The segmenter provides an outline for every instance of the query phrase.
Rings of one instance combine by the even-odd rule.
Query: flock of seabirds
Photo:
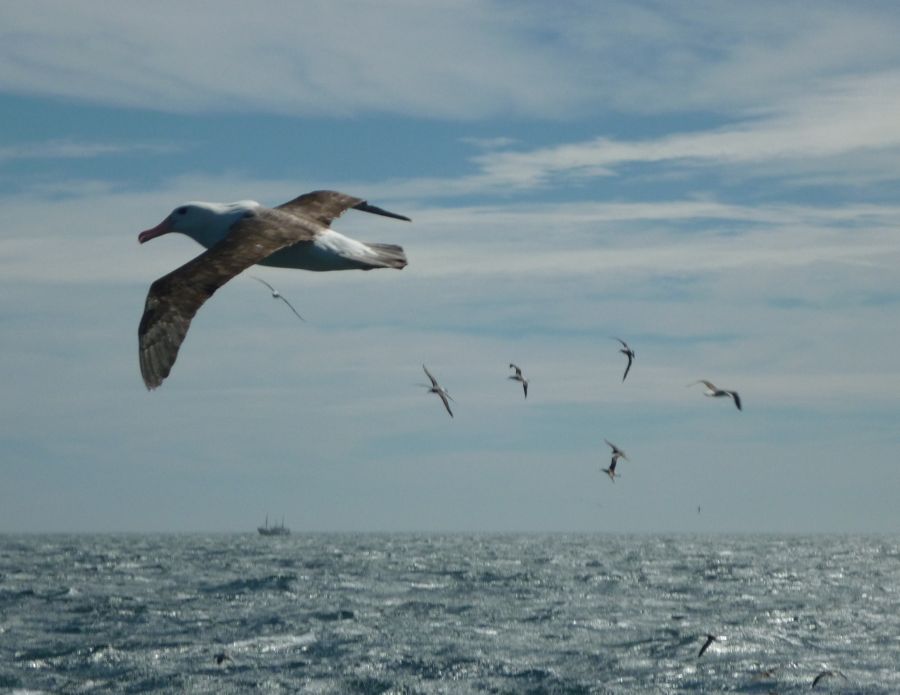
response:
[[[388,268],[401,269],[408,264],[402,247],[392,244],[360,242],[331,229],[332,222],[346,210],[353,209],[405,221],[411,219],[370,204],[365,200],[335,191],[320,190],[304,194],[275,208],[267,208],[252,200],[227,203],[190,202],[177,207],[158,226],[139,233],[140,244],[169,232],[179,232],[192,238],[208,250],[151,284],[139,326],[139,354],[141,372],[147,389],[159,387],[171,371],[194,315],[219,287],[254,264],[315,271]],[[423,370],[431,383],[425,387],[439,397],[448,414],[453,417],[450,394],[423,363]],[[706,396],[731,398],[738,410],[743,408],[737,391],[719,388],[706,379],[688,385],[704,384]],[[629,460],[624,451],[605,439],[612,452],[610,465],[603,470],[614,483],[619,459]],[[251,276],[267,288],[273,298],[283,301],[300,320],[305,320],[287,298],[262,278]],[[623,340],[615,337],[628,361],[622,379],[626,379],[634,361],[635,351]],[[509,363],[514,372],[509,378],[521,383],[525,399],[528,394],[528,382],[519,366]]]
[[[206,248],[205,252],[153,282],[149,289],[138,331],[141,375],[148,390],[156,389],[168,377],[195,313],[224,284],[251,266],[258,265],[314,271],[365,270],[384,268],[402,269],[408,264],[404,251],[399,245],[358,241],[331,229],[332,222],[349,208],[409,222],[410,218],[370,204],[365,200],[336,191],[320,190],[304,194],[274,208],[267,208],[250,199],[231,203],[190,202],[175,208],[160,224],[139,234],[140,243],[174,231],[185,234]],[[731,399],[738,410],[743,408],[737,391],[719,388],[708,380],[699,380],[688,385],[702,384],[708,397]],[[423,370],[431,383],[425,387],[440,398],[448,414],[453,418],[450,395],[423,363]],[[611,463],[603,470],[614,483],[619,459],[629,460],[624,451],[608,440],[603,439],[611,449]],[[300,320],[305,320],[292,304],[273,286],[259,277],[250,276],[267,287],[273,298],[283,301]],[[627,361],[622,380],[626,380],[635,358],[635,351],[621,338],[616,338]],[[511,362],[508,367],[515,371],[508,378],[522,384],[524,398],[528,396],[528,381],[519,366]],[[836,670],[824,670],[811,682],[814,688],[826,679],[845,675]],[[718,637],[708,633],[697,656],[701,657]],[[223,652],[214,656],[219,665],[232,659]],[[760,677],[772,677],[775,671],[762,671]]]
[[[392,244],[360,242],[331,229],[331,223],[346,210],[353,209],[405,221],[409,218],[370,204],[365,200],[335,191],[320,190],[304,194],[275,208],[265,208],[255,201],[247,200],[227,204],[202,202],[187,203],[176,208],[158,226],[139,233],[140,244],[169,232],[180,232],[192,238],[208,250],[151,284],[139,326],[139,355],[142,375],[148,390],[160,386],[171,370],[194,315],[218,288],[253,264],[316,271],[388,268],[401,269],[408,264],[402,247]],[[440,398],[448,414],[453,417],[450,394],[423,363],[423,369],[431,383],[425,387]],[[719,388],[706,379],[688,385],[704,384],[706,397],[730,397],[739,411],[743,408],[737,391]],[[605,439],[612,451],[611,463],[603,471],[615,482],[618,459],[629,460],[624,451]],[[250,276],[266,287],[274,298],[283,301],[300,320],[305,320],[292,304],[272,285],[259,277]],[[636,352],[623,340],[615,337],[628,361],[622,379],[627,379]],[[515,373],[508,377],[522,384],[525,399],[528,394],[528,382],[519,366],[509,363]]]

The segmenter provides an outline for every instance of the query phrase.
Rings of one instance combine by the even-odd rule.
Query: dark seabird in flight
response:
[[[849,680],[841,671],[828,669],[822,671],[816,676],[812,682],[811,688],[816,688],[824,679],[838,676],[845,680]]]
[[[429,390],[429,392],[437,394],[441,399],[449,415],[453,418],[453,414],[448,403],[448,399],[453,400],[448,393],[437,381],[424,364],[423,363],[423,368],[431,383],[430,387],[426,386]]]
[[[738,410],[742,410],[741,400],[737,392],[718,388],[708,380],[699,380],[688,385],[689,387],[699,383],[705,385],[706,389],[703,394],[709,397],[729,397],[733,399],[734,403]]]
[[[527,398],[528,385],[528,381],[524,377],[520,368],[514,364],[510,363],[509,367],[515,370],[515,374],[508,377],[510,379],[518,381],[522,383],[524,392],[524,397]]]
[[[305,319],[301,316],[290,302],[276,289],[270,284],[261,278],[254,276],[249,276],[266,286],[270,291],[273,298],[282,300],[300,320],[305,321]]]
[[[608,440],[604,439],[605,443],[612,449],[612,463],[614,463],[620,458],[621,458],[627,461],[629,460],[625,452],[620,449],[615,445]]]
[[[701,657],[713,642],[717,640],[717,637],[711,634],[706,634],[706,640],[700,649],[697,658]]]
[[[616,467],[618,458],[614,455],[608,468],[602,469],[610,478],[613,483],[615,482],[616,472]]]
[[[156,280],[150,287],[139,327],[139,353],[142,376],[148,389],[157,388],[169,374],[194,315],[216,290],[245,269],[255,264],[319,271],[354,269],[403,268],[407,263],[403,249],[397,245],[360,242],[330,229],[332,221],[349,208],[403,220],[409,218],[376,207],[359,198],[334,191],[313,191],[274,208],[266,208],[254,201],[241,201],[229,204],[194,202],[177,207],[158,225],[141,233],[138,238],[141,243],[170,232],[182,232],[205,247],[206,251],[179,268]]]
[[[215,660],[217,665],[221,665],[226,661],[233,661],[224,651],[215,655]]]
[[[635,356],[635,352],[631,349],[625,341],[619,338],[614,339],[621,343],[623,347],[618,351],[626,355],[628,362],[622,379],[623,383],[632,365],[633,360]]]

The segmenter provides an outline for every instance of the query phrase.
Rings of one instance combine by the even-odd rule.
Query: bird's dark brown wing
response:
[[[371,205],[363,199],[335,191],[321,190],[304,194],[275,208],[285,211],[293,215],[300,215],[312,218],[324,226],[329,227],[334,219],[341,215],[346,210],[351,208],[363,211],[410,222],[410,218],[390,212],[376,206]]]
[[[707,635],[705,643],[702,646],[698,654],[698,658],[702,656],[715,639],[715,637],[711,635]]]
[[[237,274],[283,247],[314,238],[315,230],[294,217],[271,210],[261,210],[234,224],[228,236],[205,252],[174,271],[156,280],[150,287],[138,331],[140,367],[144,382],[149,390],[158,387],[170,372],[193,317],[206,300],[220,287]]]

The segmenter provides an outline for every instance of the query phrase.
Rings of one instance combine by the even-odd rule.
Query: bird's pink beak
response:
[[[155,227],[144,231],[139,234],[138,239],[139,243],[143,244],[144,242],[167,233],[171,231],[171,223],[168,217]]]

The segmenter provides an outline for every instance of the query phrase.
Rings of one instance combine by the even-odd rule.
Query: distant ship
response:
[[[280,525],[268,526],[268,518],[266,515],[265,524],[263,527],[258,527],[259,534],[265,536],[273,536],[290,535],[290,529],[285,526],[283,517]]]

